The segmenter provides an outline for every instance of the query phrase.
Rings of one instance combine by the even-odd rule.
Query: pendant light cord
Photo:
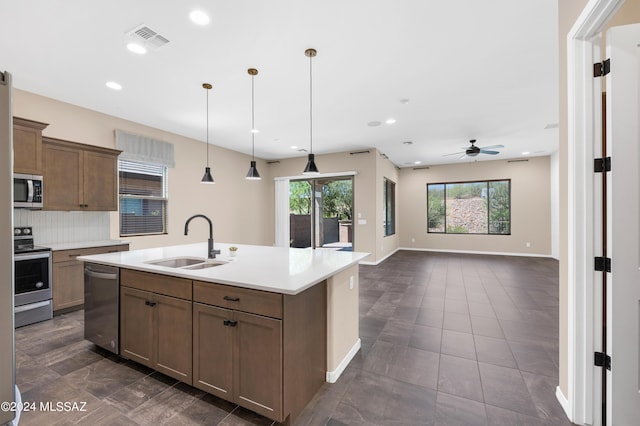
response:
[[[255,127],[254,122],[254,74],[251,74],[251,103],[252,107],[251,124],[252,149],[252,161],[255,161],[254,150]]]
[[[313,100],[312,92],[313,94],[312,85],[312,57],[314,57],[310,55],[309,58],[310,64],[309,62],[309,66],[310,96],[309,95],[310,103],[310,153],[313,154],[313,125],[312,121],[313,113],[313,106],[312,98]]]
[[[207,167],[209,167],[209,89],[206,89],[206,141],[207,147],[206,151],[207,161]]]

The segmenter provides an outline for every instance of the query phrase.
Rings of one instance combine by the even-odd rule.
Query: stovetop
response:
[[[32,227],[25,226],[21,227],[14,227],[14,254],[29,253],[36,252],[51,251],[51,249],[47,247],[38,246],[34,245],[34,240],[33,236]]]

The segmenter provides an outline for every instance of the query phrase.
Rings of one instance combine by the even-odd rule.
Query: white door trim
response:
[[[594,212],[595,208],[593,195],[594,185],[593,168],[594,146],[597,136],[594,131],[599,120],[594,117],[595,96],[601,97],[601,93],[595,93],[592,74],[595,52],[599,47],[600,34],[608,22],[625,0],[590,0],[567,35],[568,127],[568,254],[567,258],[568,278],[568,304],[567,308],[568,346],[566,363],[568,374],[568,395],[563,395],[559,388],[557,393],[567,399],[558,398],[563,405],[571,421],[578,424],[598,424],[600,420],[594,417],[593,397],[594,393],[593,372],[594,332],[593,328],[594,314],[593,269],[594,247]]]

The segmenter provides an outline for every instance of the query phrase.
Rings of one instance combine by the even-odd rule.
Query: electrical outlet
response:
[[[412,237],[411,240],[412,243],[415,243],[415,238]]]
[[[531,247],[531,243],[530,242],[526,242],[526,244],[525,244],[527,248]]]
[[[350,276],[349,281],[349,289],[352,290],[353,290],[354,286],[354,277],[352,276]]]

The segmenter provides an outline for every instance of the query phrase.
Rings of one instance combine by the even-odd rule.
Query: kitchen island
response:
[[[231,256],[230,244],[216,243],[215,248],[222,252],[216,259],[207,259],[207,243],[201,243],[80,257],[86,262],[118,268],[120,281],[120,355],[153,368],[163,373],[280,422],[291,423],[325,381],[334,382],[359,349],[358,318],[358,262],[366,257],[367,253],[239,245],[235,256]]]

